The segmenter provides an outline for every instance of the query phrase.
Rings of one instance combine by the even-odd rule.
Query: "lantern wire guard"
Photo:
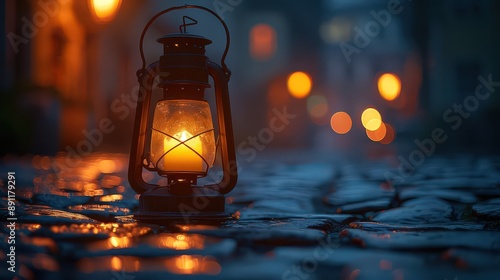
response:
[[[227,82],[232,74],[225,63],[230,43],[228,27],[219,15],[207,8],[195,5],[184,5],[163,10],[151,18],[141,34],[139,48],[143,67],[137,71],[140,87],[129,167],[129,181],[132,188],[139,194],[139,210],[134,216],[139,220],[156,223],[215,223],[231,218],[225,211],[225,195],[233,189],[237,180],[237,171]],[[199,9],[208,12],[217,18],[225,29],[226,45],[221,58],[221,66],[209,60],[204,54],[206,45],[212,42],[204,37],[185,33],[187,26],[196,25],[197,21],[191,17],[183,16],[183,24],[179,26],[180,33],[169,34],[157,40],[164,45],[164,55],[157,61],[146,67],[143,43],[146,32],[156,19],[169,12],[184,9]],[[185,102],[189,118],[196,120],[197,130],[193,133],[185,132],[174,134],[155,127],[158,109],[167,106],[182,106]],[[196,186],[196,178],[206,176],[209,168],[213,163],[219,144],[221,148],[221,157],[223,176],[220,182],[203,186]],[[208,103],[203,98],[203,90],[210,86],[207,76],[211,76],[214,82],[218,125],[218,137],[214,140],[214,130]],[[190,154],[204,168],[179,164],[174,171],[166,169],[167,162],[171,162],[170,154],[180,149],[184,152],[183,157]],[[156,76],[160,77],[160,86],[164,91],[164,99],[157,103],[153,121],[149,122],[153,83]],[[142,177],[142,170],[157,171],[159,175],[169,178],[166,186],[147,183]],[[201,141],[208,141],[214,144],[213,156],[206,156],[212,153],[203,148]],[[169,117],[161,116],[160,121],[169,122]],[[158,146],[160,137],[165,140],[164,145]],[[152,160],[153,146],[157,147]],[[189,110],[189,106],[194,107],[193,114]],[[152,144],[147,150],[148,139]],[[204,125],[199,119],[206,120]]]

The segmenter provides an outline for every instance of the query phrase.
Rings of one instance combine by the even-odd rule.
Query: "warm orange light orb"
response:
[[[379,141],[379,143],[387,145],[393,142],[396,136],[396,134],[395,130],[390,124],[386,123],[385,122],[386,132],[386,133],[383,139]]]
[[[269,60],[275,54],[276,50],[276,30],[271,26],[267,24],[262,23],[254,26],[251,28],[249,36],[249,48],[251,56],[256,59],[262,61]]]
[[[401,90],[401,82],[398,76],[394,74],[390,73],[386,73],[382,75],[381,75],[378,80],[378,89],[380,94],[385,100],[392,101],[396,99],[400,94]]]
[[[288,88],[289,91],[292,96],[296,98],[303,98],[309,95],[310,92],[312,87],[312,79],[307,73],[298,71],[291,74],[288,78],[287,84]]]
[[[350,116],[345,112],[338,112],[334,114],[333,114],[330,120],[330,123],[331,127],[336,133],[341,134],[345,134],[349,132],[351,130],[352,126],[352,120]]]
[[[382,123],[382,118],[380,113],[374,108],[368,108],[363,111],[361,118],[362,123],[364,127],[368,130],[373,131],[377,130],[381,125]]]
[[[386,126],[383,122],[379,127],[379,128],[373,131],[367,129],[366,132],[367,135],[372,141],[377,142],[383,140],[386,135],[387,129],[386,130]]]
[[[121,0],[88,0],[91,11],[97,20],[105,22],[113,19],[121,4]]]

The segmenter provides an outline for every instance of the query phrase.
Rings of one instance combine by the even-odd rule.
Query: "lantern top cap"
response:
[[[207,45],[212,43],[212,41],[202,36],[186,33],[171,33],[157,39],[157,42],[164,44],[186,43],[191,43],[199,45]]]

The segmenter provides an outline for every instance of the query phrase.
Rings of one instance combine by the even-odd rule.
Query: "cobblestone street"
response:
[[[239,184],[226,198],[228,210],[236,218],[220,226],[192,225],[178,225],[162,226],[137,223],[132,217],[138,206],[137,196],[126,181],[127,154],[96,154],[88,157],[70,172],[54,174],[52,167],[57,158],[37,157],[33,158],[21,157],[4,158],[1,172],[16,171],[16,218],[16,258],[21,279],[147,279],[154,278],[176,279],[184,276],[202,279],[213,277],[224,279],[481,279],[498,279],[500,272],[500,157],[458,155],[429,157],[415,172],[405,172],[404,180],[387,182],[387,172],[398,174],[398,163],[389,157],[373,160],[357,161],[342,159],[328,160],[323,157],[306,153],[277,160],[279,156],[273,153],[260,155],[254,162],[241,165]],[[8,217],[6,193],[2,193],[2,219]],[[7,238],[10,229],[2,227],[2,241]],[[9,275],[7,269],[1,269],[0,278],[7,279]],[[9,245],[2,242],[2,252],[8,252]],[[6,254],[2,254],[2,264],[6,262]]]

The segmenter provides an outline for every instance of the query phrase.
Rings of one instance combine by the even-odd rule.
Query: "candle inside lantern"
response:
[[[199,136],[194,137],[188,132],[184,130],[174,135],[175,139],[170,137],[165,137],[164,142],[164,152],[166,153],[164,157],[164,169],[168,172],[204,172],[202,154],[202,143]]]
[[[215,159],[216,148],[213,125],[209,104],[203,100],[196,100],[184,99],[176,100],[168,99],[159,101],[156,106],[151,129],[150,150],[150,160],[160,175],[163,176],[174,175],[170,178],[180,178],[176,174],[178,175],[183,173],[190,178],[195,178],[198,176],[206,176],[209,167],[211,167]]]

